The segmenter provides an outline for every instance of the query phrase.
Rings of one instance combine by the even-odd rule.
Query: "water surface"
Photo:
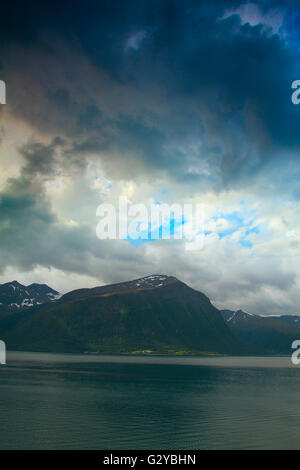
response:
[[[224,357],[102,356],[26,353],[10,352],[7,358],[8,366],[0,366],[0,449],[296,449],[300,448],[300,367],[293,367],[289,357]]]

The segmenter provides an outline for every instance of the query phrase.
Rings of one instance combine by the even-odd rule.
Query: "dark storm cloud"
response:
[[[20,47],[23,51],[22,60],[17,67],[19,78],[15,83],[19,86],[26,69],[26,58],[35,57],[35,67],[30,85],[38,91],[36,106],[30,107],[30,100],[11,89],[13,111],[42,131],[65,135],[73,140],[74,153],[93,151],[107,158],[113,175],[113,161],[117,167],[123,158],[136,163],[136,173],[163,170],[171,177],[183,182],[202,184],[204,180],[216,187],[215,181],[227,186],[244,184],[256,174],[277,163],[284,151],[286,159],[294,159],[299,149],[299,108],[291,104],[291,82],[297,78],[299,55],[293,44],[288,41],[298,23],[294,2],[261,1],[257,3],[264,15],[275,9],[283,16],[284,36],[273,34],[270,27],[260,24],[253,26],[242,21],[238,14],[228,15],[246,1],[213,1],[209,2],[168,0],[87,2],[84,6],[81,1],[47,4],[42,6],[31,3],[5,6],[0,32],[4,71],[9,80],[9,70],[5,68],[6,58],[11,65],[13,52],[18,51],[14,60],[19,61]],[[114,98],[114,110],[112,115],[97,97],[97,90],[91,90],[79,60],[76,70],[76,57],[71,51],[88,60],[99,74],[105,73],[112,85],[122,87],[120,92]],[[192,157],[187,150],[196,143],[202,142]],[[200,173],[204,163],[211,175]],[[46,66],[49,70],[49,80],[42,72]],[[66,157],[72,158],[71,152],[66,152]],[[286,18],[292,13],[293,21]],[[99,91],[103,85],[99,78]],[[69,48],[64,50],[62,43]]]
[[[59,139],[55,139],[48,145],[38,142],[32,142],[20,150],[24,158],[24,165],[19,176],[8,180],[6,185],[0,194],[0,244],[1,274],[8,265],[21,270],[31,270],[38,266],[53,267],[68,272],[87,274],[100,278],[105,271],[108,277],[113,278],[115,269],[119,272],[123,269],[124,275],[133,268],[137,262],[141,267],[146,265],[146,261],[142,259],[142,252],[136,252],[135,248],[125,242],[118,243],[98,240],[92,227],[84,224],[78,225],[68,224],[66,220],[61,220],[55,213],[45,190],[44,177],[55,176],[55,163],[57,159],[57,149],[61,147],[62,143]],[[116,260],[113,267],[111,262],[113,256]]]
[[[56,138],[48,145],[43,144],[39,142],[34,141],[27,144],[20,149],[20,153],[24,158],[26,162],[25,166],[23,168],[23,176],[30,178],[34,178],[34,176],[38,174],[48,176],[52,176],[55,172],[56,161],[55,156],[55,152],[58,147],[63,146],[64,143],[60,137]]]

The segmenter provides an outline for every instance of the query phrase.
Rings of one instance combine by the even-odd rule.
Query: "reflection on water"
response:
[[[298,449],[300,440],[300,368],[291,365],[290,357],[248,358],[150,357],[63,355],[28,353],[8,353],[7,366],[0,366],[0,449],[7,449],[277,449]]]

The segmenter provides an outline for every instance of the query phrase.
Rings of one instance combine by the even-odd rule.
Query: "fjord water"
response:
[[[233,358],[100,356],[27,353],[8,353],[6,366],[0,366],[0,449],[298,449],[300,445],[300,368],[292,366],[289,357],[269,357]]]

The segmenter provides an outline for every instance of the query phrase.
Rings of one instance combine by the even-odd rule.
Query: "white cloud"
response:
[[[140,30],[130,35],[127,40],[125,46],[125,50],[126,52],[131,49],[138,50],[142,42],[145,38],[147,34],[145,30]]]
[[[259,24],[265,25],[267,27],[272,29],[273,33],[280,33],[283,23],[283,17],[282,13],[274,9],[265,13],[257,4],[251,3],[242,4],[239,8],[232,10],[228,10],[223,17],[223,19],[235,14],[239,15],[243,24],[249,23],[251,26],[255,26]]]

